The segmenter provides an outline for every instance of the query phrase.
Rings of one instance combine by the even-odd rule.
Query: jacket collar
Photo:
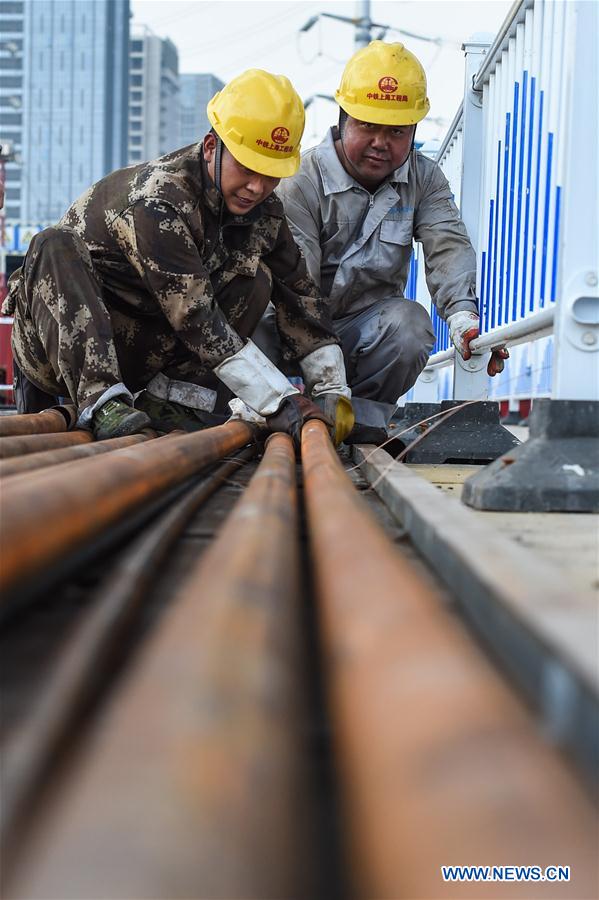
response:
[[[338,157],[334,144],[334,128],[330,128],[322,142],[317,147],[315,152],[317,164],[321,174],[325,195],[342,192],[350,189],[359,184],[343,167]],[[394,171],[379,187],[389,184],[393,185],[402,182],[407,184],[411,153],[405,163]]]

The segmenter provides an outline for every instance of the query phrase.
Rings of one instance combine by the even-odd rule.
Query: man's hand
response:
[[[266,424],[270,433],[285,432],[291,436],[297,450],[301,449],[301,430],[306,421],[313,419],[318,419],[324,422],[329,429],[335,427],[333,423],[316,404],[301,394],[295,394],[286,398],[276,413],[266,417]]]
[[[448,317],[447,321],[449,326],[451,339],[456,349],[465,361],[472,357],[469,343],[480,335],[480,323],[479,316],[472,312],[460,311]],[[509,353],[505,345],[499,345],[491,349],[491,356],[487,368],[488,376],[494,376],[503,371],[505,360],[509,358]]]
[[[334,393],[323,393],[315,399],[315,403],[322,411],[329,421],[333,423],[330,432],[333,443],[337,447],[348,437],[354,426],[355,422],[355,418],[351,402],[348,398],[342,395]]]

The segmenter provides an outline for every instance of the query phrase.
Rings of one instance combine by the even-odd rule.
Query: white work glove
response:
[[[307,391],[324,414],[330,425],[330,432],[334,445],[339,446],[351,432],[356,422],[351,403],[351,391],[347,384],[346,373],[342,351],[339,345],[334,344],[319,348],[306,356],[300,363]]]
[[[480,320],[477,313],[460,310],[447,318],[451,339],[456,349],[465,361],[470,359],[473,351],[470,350],[470,342],[480,335]],[[504,344],[500,344],[492,349],[487,369],[488,376],[494,376],[504,370],[504,361],[509,357],[509,353]]]
[[[213,371],[222,382],[239,398],[259,415],[266,417],[277,412],[286,398],[300,393],[286,377],[250,339],[242,349],[215,367]]]
[[[266,426],[266,419],[258,414],[239,398],[234,398],[228,403],[231,413],[229,421],[236,420],[245,421],[255,425]]]
[[[336,394],[351,398],[351,391],[347,384],[346,374],[342,350],[338,344],[324,346],[313,351],[301,360],[300,364],[307,393],[315,399],[326,392]]]

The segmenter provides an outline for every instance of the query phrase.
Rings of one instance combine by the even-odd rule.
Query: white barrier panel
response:
[[[484,371],[473,372],[468,395],[504,399],[522,396],[550,396],[573,399],[599,399],[598,193],[597,52],[599,42],[598,3],[581,0],[525,0],[515,5],[489,51],[482,58],[476,38],[466,44],[465,98],[436,157],[449,182],[477,252],[477,286],[483,335],[501,332],[511,345],[514,330],[521,332],[520,322],[531,323],[530,345],[515,348],[502,376],[487,380]],[[433,308],[431,314],[437,340],[429,366],[449,365],[453,360],[446,327]],[[555,329],[559,342],[534,328],[540,314],[556,308]],[[439,374],[440,398],[447,396],[448,371]],[[423,261],[417,250],[416,284],[423,282]],[[460,361],[455,370],[464,390],[464,364]],[[456,382],[450,395],[462,398]]]
[[[564,95],[566,83],[563,68],[568,42],[567,4],[560,2],[538,2],[533,5],[524,4],[494,68],[482,82],[485,133],[479,255],[479,290],[482,332],[520,319],[556,301],[559,250],[561,197],[563,188],[563,163],[566,125]]]

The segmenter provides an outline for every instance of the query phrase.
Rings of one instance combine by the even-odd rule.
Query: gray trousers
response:
[[[392,297],[377,302],[363,311],[334,320],[335,331],[340,339],[345,361],[348,383],[355,397],[392,404],[412,386],[425,366],[435,341],[431,320],[424,307],[414,301]],[[252,338],[279,368],[285,369],[274,317],[274,308],[269,305]]]

